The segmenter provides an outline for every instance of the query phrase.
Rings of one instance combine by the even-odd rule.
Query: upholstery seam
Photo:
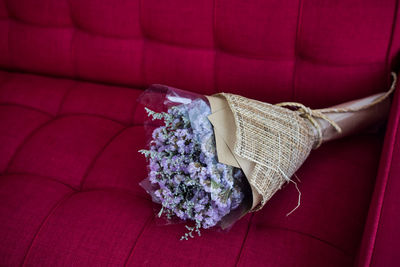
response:
[[[146,221],[138,235],[133,244],[132,247],[129,252],[128,257],[127,257],[123,266],[127,266],[128,263],[133,254],[138,242],[146,228],[148,227],[153,220],[154,219],[154,215],[150,215],[148,219]]]
[[[121,41],[139,41],[142,39],[139,37],[126,37],[114,35],[105,35],[105,34],[89,30],[85,28],[83,28],[76,24],[74,24],[73,28],[74,26],[75,31],[79,31],[85,34],[99,38],[107,39],[111,39]],[[71,28],[69,27],[60,27],[63,28]]]
[[[11,50],[11,27],[12,19],[14,19],[11,14],[10,9],[8,5],[8,0],[4,0],[5,6],[7,10],[8,20],[8,51],[9,55],[8,59],[10,68],[14,69],[12,68],[15,66],[13,66]],[[7,65],[7,62],[6,63]]]
[[[341,68],[352,67],[369,66],[385,64],[385,61],[366,62],[348,63],[340,64],[342,63],[327,62],[319,61],[312,58],[307,58],[307,63],[316,65],[334,67],[334,68],[343,67]],[[301,58],[304,60],[304,57]]]
[[[391,137],[389,148],[388,156],[389,158],[388,162],[386,166],[388,166],[385,171],[383,175],[385,179],[384,183],[384,187],[382,190],[381,204],[378,208],[378,211],[379,215],[373,230],[374,234],[371,236],[373,240],[371,242],[372,247],[372,251],[371,255],[370,255],[367,260],[369,266],[370,265],[375,254],[375,249],[376,241],[379,230],[381,226],[380,223],[385,202],[386,196],[386,191],[392,172],[391,172],[393,164],[394,146],[396,142],[396,137],[399,132],[400,124],[400,114],[398,113],[394,115],[397,115],[393,128],[396,129]],[[398,86],[399,85],[399,81],[397,85]],[[399,96],[396,97],[399,98]]]
[[[147,201],[151,203],[153,203],[151,199],[145,197],[133,192],[127,190],[119,189],[121,188],[106,187],[100,188],[102,187],[95,188],[95,187],[93,188],[80,190],[78,191],[77,189],[77,193],[99,192],[106,192],[122,194],[132,197],[133,197]]]
[[[124,127],[142,126],[142,124],[137,124],[134,125],[130,123],[126,123],[113,118],[98,114],[94,113],[78,112],[69,112],[57,115],[54,115],[48,112],[29,106],[23,104],[8,102],[0,102],[0,106],[3,105],[14,106],[18,106],[22,108],[29,109],[50,116],[52,120],[53,119],[55,120],[60,119],[65,117],[80,116],[84,116],[95,117],[114,122]]]
[[[298,14],[297,19],[296,30],[294,46],[294,59],[293,68],[292,87],[292,100],[296,100],[296,79],[297,65],[299,49],[300,43],[299,45],[300,39],[299,37],[301,33],[302,20],[301,20],[303,0],[299,0]]]
[[[141,80],[139,83],[141,83],[144,88],[147,87],[147,80],[145,74],[146,74],[145,69],[145,64],[146,42],[147,42],[143,29],[141,13],[142,13],[142,1],[138,0],[138,15],[140,32],[142,40],[142,55],[140,64]],[[140,96],[134,101],[131,113],[130,125],[136,125],[135,120],[135,116],[138,106],[139,106],[138,101]]]
[[[33,176],[37,177],[54,182],[61,184],[74,191],[77,191],[77,189],[72,187],[72,186],[59,180],[58,180],[54,177],[43,175],[27,172],[5,172],[1,174],[0,175],[1,176],[7,176],[11,175],[20,176],[26,175],[27,176]]]
[[[6,9],[7,13],[7,18],[5,19],[13,19],[15,16],[12,14],[11,13],[10,9],[11,10],[8,3],[8,0],[4,0],[4,5]]]
[[[77,112],[67,112],[69,113],[64,113],[60,115],[56,116],[56,119],[60,119],[65,117],[80,116],[84,116],[95,117],[110,121],[111,121],[120,125],[124,127],[130,127],[130,125],[128,124],[126,124],[118,120],[102,115],[93,113]]]
[[[22,104],[10,102],[1,102],[0,100],[0,107],[1,105],[8,106],[18,106],[22,108],[29,109],[49,116],[54,119],[57,119],[65,117],[74,116],[81,116],[79,115],[91,116],[101,118],[107,120],[112,121],[125,127],[135,126],[139,126],[142,124],[138,124],[126,123],[124,122],[107,116],[94,113],[80,112],[68,112],[61,114],[59,114],[59,110],[56,115],[52,114],[49,112],[33,107]],[[136,105],[135,103],[134,108],[136,108],[137,104]]]
[[[87,79],[79,77],[74,78],[69,76],[55,75],[51,74],[35,73],[23,70],[23,69],[19,70],[11,69],[0,69],[2,71],[7,72],[11,74],[18,75],[27,75],[36,76],[45,79],[54,79],[66,81],[74,81],[78,83],[88,83],[96,85],[100,85],[104,86],[115,87],[126,90],[130,90],[143,91],[145,88],[139,85],[133,85],[126,83],[116,83],[104,81],[95,80],[91,79]]]
[[[52,117],[47,121],[41,124],[30,132],[22,141],[18,147],[16,148],[14,153],[10,159],[6,167],[4,172],[8,172],[11,166],[17,155],[28,141],[29,140],[41,129],[45,127],[57,119],[57,117]]]
[[[73,29],[72,38],[71,36],[70,52],[72,67],[72,71],[73,71],[72,75],[75,79],[78,78],[77,72],[76,59],[73,55],[73,46],[76,34],[77,28],[79,28],[78,24],[77,24],[73,18],[72,10],[72,6],[70,0],[67,0],[67,3],[69,7],[69,13],[72,26],[71,24],[71,26]],[[59,112],[61,109],[61,104],[60,107]]]
[[[177,42],[164,40],[155,38],[150,35],[146,35],[146,39],[151,42],[158,43],[170,46],[178,47],[183,48],[197,50],[211,50],[215,47],[209,46],[197,46],[192,44],[184,43],[179,43]]]
[[[151,203],[153,203],[151,199],[144,196],[142,196],[138,193],[120,188],[107,186],[108,187],[93,187],[86,189],[80,190],[64,182],[59,180],[55,177],[44,175],[28,172],[24,171],[20,172],[16,172],[14,171],[12,172],[6,172],[0,173],[0,177],[3,176],[3,177],[10,176],[30,176],[39,178],[61,184],[68,188],[77,193],[96,192],[100,191],[103,192],[110,192],[128,195],[132,197],[135,197],[144,200],[148,201]]]
[[[40,225],[29,246],[26,252],[22,262],[21,266],[25,266],[26,265],[26,261],[28,258],[29,253],[30,253],[33,246],[38,237],[44,226],[48,221],[52,214],[54,214],[55,210],[59,207],[69,199],[75,194],[78,192],[71,192],[67,194],[56,203],[51,209],[48,214],[44,219]]]
[[[293,58],[288,58],[268,57],[261,57],[248,53],[234,51],[232,50],[215,48],[217,49],[222,53],[229,55],[229,56],[241,58],[256,61],[275,62],[290,62],[294,61]]]
[[[195,50],[203,52],[208,52],[212,53],[214,49],[215,50],[218,50],[223,52],[224,53],[238,57],[254,60],[267,61],[271,61],[276,62],[281,61],[286,62],[293,61],[293,59],[291,58],[284,59],[280,58],[266,58],[258,57],[252,54],[248,54],[241,52],[237,52],[229,50],[224,49],[224,50],[219,49],[219,48],[214,46],[212,47],[196,47],[188,45],[177,43],[175,43],[163,40],[145,38],[148,42],[153,43],[156,45],[167,46],[171,46],[176,48],[180,48],[188,50]]]
[[[213,86],[213,90],[212,90],[214,93],[218,93],[218,89],[217,84],[218,84],[217,79],[217,64],[218,46],[216,28],[216,0],[213,0],[213,23],[212,28],[213,36],[214,54],[214,61],[213,65],[214,65],[213,73],[214,77]]]
[[[376,223],[376,226],[374,230],[374,234],[371,236],[372,240],[372,252],[367,259],[368,265],[370,265],[374,256],[375,252],[376,238],[378,234],[380,221],[381,219],[383,206],[384,206],[385,195],[387,186],[390,176],[390,171],[392,167],[392,161],[394,146],[395,138],[398,131],[399,121],[398,116],[394,124],[397,128],[396,132],[393,136],[393,142],[390,146],[390,160],[388,169],[388,173],[383,174],[387,177],[382,194],[383,194],[382,199],[382,203],[378,211],[379,212],[378,219]],[[398,14],[399,4],[399,0],[397,0],[395,4],[395,8],[393,18],[390,36],[386,54],[386,65],[385,63],[386,72],[390,72],[390,64],[389,60],[392,47],[393,43],[394,33],[396,29],[396,23]],[[390,86],[390,79],[388,79],[388,83]],[[399,81],[398,83],[396,86],[399,86]]]
[[[328,66],[333,67],[342,67],[367,66],[384,64],[386,62],[384,61],[366,62],[348,63],[326,62],[320,61],[313,58],[307,58],[307,62],[316,65]],[[292,58],[288,58],[284,59],[280,58],[264,58],[254,57],[254,56],[241,53],[231,52],[227,50],[222,51],[221,49],[220,52],[221,53],[228,55],[228,56],[233,57],[241,58],[254,61],[275,62],[283,62],[281,63],[290,62],[295,62],[296,60]]]
[[[98,152],[94,157],[93,159],[86,170],[84,175],[83,176],[79,187],[81,192],[85,181],[90,172],[94,167],[94,166],[98,159],[103,153],[108,146],[119,136],[127,129],[130,127],[128,126],[124,126],[126,127],[123,127],[114,134],[106,143]]]
[[[27,21],[20,18],[16,16],[12,16],[11,19],[12,19],[17,23],[18,23],[31,26],[32,27],[42,28],[51,29],[56,29],[54,28],[61,29],[70,29],[70,26],[66,25],[45,25],[35,22],[31,21]],[[7,7],[7,4],[6,5]]]
[[[132,126],[127,126],[120,122],[100,115],[94,114],[78,113],[74,113],[76,114],[65,114],[57,116],[51,118],[47,121],[42,124],[41,124],[30,133],[26,136],[19,146],[16,149],[13,155],[10,159],[10,160],[5,169],[5,172],[8,172],[11,165],[15,158],[18,153],[22,148],[28,141],[30,139],[41,129],[45,127],[51,123],[57,120],[68,117],[85,115],[83,116],[95,117],[111,121],[121,125],[124,129]]]
[[[375,248],[377,236],[381,227],[381,223],[380,223],[384,207],[386,196],[386,192],[387,186],[391,177],[391,172],[393,164],[393,159],[392,161],[393,155],[393,149],[391,149],[390,154],[390,159],[388,165],[389,166],[385,172],[384,177],[385,175],[386,179],[382,194],[382,203],[379,208],[378,212],[379,212],[378,218],[375,229],[374,228],[374,233],[372,236],[373,239],[372,244],[372,251],[371,255],[368,259],[368,265],[370,265],[375,254]],[[394,134],[394,139],[398,132],[398,126],[397,124],[397,129],[395,135]],[[398,121],[397,119],[397,123],[398,125]]]
[[[61,30],[71,29],[71,28],[76,31],[78,30],[88,34],[94,36],[100,37],[108,39],[113,39],[131,41],[136,40],[140,40],[140,38],[134,37],[127,37],[115,35],[108,35],[94,31],[84,28],[81,27],[72,20],[72,16],[70,15],[71,20],[73,25],[55,25],[57,26],[49,25],[44,25],[33,22],[23,20],[14,16],[13,17],[9,17],[17,23],[29,26],[34,28],[51,29],[63,29]],[[8,18],[3,19],[1,17],[0,20],[8,20]],[[157,41],[159,40],[155,39],[153,40]],[[164,42],[161,39],[160,42]]]
[[[58,109],[56,113],[56,116],[59,116],[65,101],[67,97],[72,90],[77,87],[78,83],[79,82],[75,81],[72,86],[67,89],[64,94],[62,98],[61,99]]]
[[[0,87],[3,87],[10,83],[14,78],[15,75],[13,75],[15,74],[6,70],[5,71],[1,70],[2,72],[6,73],[6,75],[5,73],[6,77],[2,83],[0,83]]]
[[[77,27],[76,29],[74,25],[73,27],[73,31],[71,39],[70,52],[72,68],[72,77],[76,78],[74,79],[78,78],[77,64],[76,55],[74,54],[74,50],[73,48],[74,42],[76,38],[77,32]],[[71,19],[72,21],[72,17],[71,15]]]
[[[27,109],[41,113],[50,117],[53,118],[55,117],[55,115],[50,113],[50,112],[45,111],[34,107],[28,106],[24,104],[17,103],[11,102],[0,102],[0,106],[16,106]]]
[[[143,44],[142,45],[142,49],[141,68],[142,80],[141,82],[144,88],[148,87],[148,82],[147,80],[145,67],[146,65],[146,57],[145,57],[147,49],[146,50],[147,45],[146,45],[148,41],[146,36],[144,33],[144,29],[142,21],[142,0],[138,0],[138,10],[139,26]],[[135,126],[140,124],[135,122],[135,115],[139,106],[138,99],[140,98],[138,97],[135,102],[133,106],[131,114],[132,114],[131,125]]]
[[[268,226],[264,226],[266,227],[273,230],[277,230],[289,232],[298,234],[299,235],[307,237],[325,244],[334,249],[341,252],[342,253],[347,257],[348,257],[351,259],[355,258],[354,257],[351,253],[340,247],[328,241],[311,234],[300,231],[293,229],[282,227]]]
[[[282,227],[266,226],[265,227],[270,229],[275,230],[290,232],[295,233],[299,235],[307,237],[311,239],[322,243],[344,254],[344,256],[349,257],[347,258],[352,258],[352,256],[350,253],[343,249],[328,241],[322,239],[310,234],[299,231],[292,229]],[[240,250],[235,266],[238,266],[240,262],[244,249],[246,241],[247,241],[249,232],[251,227],[253,223],[253,219],[254,213],[253,213],[249,223],[248,226],[247,231]]]
[[[139,105],[138,104],[138,98],[136,98],[136,101],[134,101],[132,109],[130,112],[132,115],[132,116],[129,123],[128,122],[128,126],[136,126],[135,120],[135,116],[137,109]]]
[[[247,227],[246,232],[243,239],[240,250],[239,251],[235,264],[236,267],[238,266],[242,257],[246,242],[247,241],[250,230],[251,227],[253,223],[254,213],[252,213],[248,224]]]
[[[393,45],[394,35],[394,34],[396,30],[396,23],[398,14],[399,4],[399,0],[397,0],[395,4],[395,12],[394,10],[392,25],[391,30],[391,34],[390,36],[386,54],[386,72],[389,77],[390,74],[390,64],[389,60]],[[388,86],[390,86],[390,78],[388,81]]]
[[[142,82],[145,87],[147,86],[147,80],[145,68],[145,58],[147,38],[145,34],[144,33],[144,29],[142,21],[142,0],[138,0],[138,10],[139,26],[142,39],[143,42],[142,47],[142,55],[141,66],[142,78]]]

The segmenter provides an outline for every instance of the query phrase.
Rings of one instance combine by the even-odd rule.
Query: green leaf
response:
[[[211,187],[215,189],[218,189],[219,188],[219,184],[213,180],[211,178]]]

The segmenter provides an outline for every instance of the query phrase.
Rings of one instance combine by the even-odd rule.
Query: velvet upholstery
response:
[[[398,211],[400,184],[397,179],[400,175],[399,92],[395,95],[389,121],[385,131],[367,133],[331,142],[314,151],[297,174],[302,195],[300,207],[290,216],[285,215],[297,205],[297,191],[290,183],[276,194],[261,212],[248,214],[228,231],[204,230],[201,237],[184,242],[178,240],[184,231],[183,225],[162,225],[153,214],[157,208],[138,184],[146,175],[145,159],[136,151],[144,146],[143,109],[136,101],[141,92],[152,83],[159,83],[207,94],[222,91],[236,93],[272,103],[289,100],[302,102],[316,109],[386,90],[391,82],[389,73],[400,50],[399,0],[282,1],[268,0],[241,1],[237,0],[189,1],[175,0],[0,0],[0,266],[11,266],[235,266],[342,266],[361,265],[388,266],[398,263],[400,232],[396,227],[400,222]]]

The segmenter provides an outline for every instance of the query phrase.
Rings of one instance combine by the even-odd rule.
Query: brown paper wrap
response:
[[[252,188],[253,196],[253,203],[252,210],[257,210],[265,204],[285,182],[290,181],[290,178],[302,164],[309,154],[316,141],[316,134],[312,125],[306,120],[299,116],[299,113],[285,108],[231,94],[223,93],[209,97],[212,113],[209,118],[215,128],[218,158],[220,162],[242,168]],[[228,106],[216,111],[216,104],[224,99]]]
[[[269,199],[285,184],[304,162],[313,148],[317,148],[322,142],[337,138],[355,132],[370,125],[375,124],[386,117],[390,106],[388,97],[394,89],[397,77],[392,73],[394,79],[391,89],[385,93],[379,94],[326,109],[312,110],[299,103],[287,102],[274,105],[232,94],[222,93],[207,97],[211,107],[212,114],[208,117],[214,127],[218,160],[222,163],[241,168],[245,174],[251,187],[253,195],[252,212],[262,208]],[[285,107],[292,107],[296,110],[289,109]]]

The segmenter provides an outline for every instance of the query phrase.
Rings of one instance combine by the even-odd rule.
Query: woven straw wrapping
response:
[[[261,209],[265,204],[282,186],[285,182],[289,182],[291,177],[303,163],[318,139],[316,131],[310,122],[301,116],[299,112],[285,108],[232,94],[220,93],[227,101],[233,113],[236,125],[236,140],[234,148],[234,153],[239,156],[255,163],[255,167],[251,174],[251,176],[247,178],[249,182],[262,197],[262,201],[253,211]]]

